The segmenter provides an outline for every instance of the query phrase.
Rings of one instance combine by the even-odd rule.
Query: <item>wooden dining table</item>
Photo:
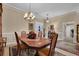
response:
[[[28,46],[28,48],[31,48],[36,50],[36,54],[38,54],[39,49],[45,48],[47,46],[52,42],[48,39],[44,38],[31,39],[25,38],[20,37],[20,40]],[[29,52],[28,53],[29,55]]]

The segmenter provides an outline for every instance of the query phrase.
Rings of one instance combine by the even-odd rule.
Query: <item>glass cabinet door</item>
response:
[[[79,44],[79,23],[77,26],[77,41]]]

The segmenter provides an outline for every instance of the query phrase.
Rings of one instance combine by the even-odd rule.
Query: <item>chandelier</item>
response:
[[[33,13],[31,11],[31,4],[29,4],[29,11],[25,13],[24,18],[26,20],[33,20],[35,17]]]

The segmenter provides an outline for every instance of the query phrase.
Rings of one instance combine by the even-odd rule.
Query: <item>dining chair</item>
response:
[[[18,35],[16,31],[15,34],[17,45],[17,55],[21,55],[22,50],[23,51],[26,51],[27,47],[25,44],[21,44],[20,41],[20,37],[19,39]]]
[[[57,43],[58,34],[56,33],[52,33],[50,37],[51,37],[51,39],[50,48],[44,48],[39,50],[38,52],[39,56],[53,56],[55,52],[56,43]]]
[[[21,37],[26,38],[27,38],[27,36],[26,31],[21,31]]]
[[[41,38],[42,38],[42,34],[43,36],[42,31],[39,31],[38,33],[38,37]]]

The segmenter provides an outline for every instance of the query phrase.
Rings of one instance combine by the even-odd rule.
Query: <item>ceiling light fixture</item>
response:
[[[31,11],[31,2],[29,5],[29,12],[26,12],[24,16],[24,19],[27,20],[33,20],[35,17],[33,13]]]
[[[46,23],[49,23],[49,20],[48,15],[47,13]]]

